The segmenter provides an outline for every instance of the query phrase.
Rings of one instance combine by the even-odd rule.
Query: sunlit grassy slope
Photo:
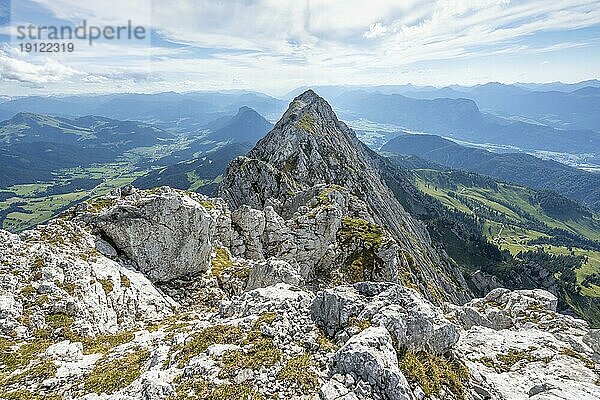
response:
[[[425,169],[415,170],[419,189],[441,201],[445,206],[478,216],[484,220],[484,234],[502,249],[508,250],[513,254],[542,247],[547,252],[553,254],[570,254],[586,256],[586,262],[576,271],[578,284],[582,295],[590,297],[600,297],[600,287],[593,284],[585,286],[581,285],[585,278],[595,273],[600,273],[600,252],[581,248],[552,245],[541,245],[529,244],[531,240],[550,235],[549,228],[558,228],[595,241],[600,241],[600,221],[596,215],[577,219],[562,219],[548,215],[534,200],[536,194],[534,190],[516,185],[499,182],[495,185],[471,185],[467,183],[460,183],[448,178],[447,172]]]

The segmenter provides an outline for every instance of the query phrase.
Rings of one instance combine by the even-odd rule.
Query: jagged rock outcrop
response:
[[[384,327],[391,333],[398,348],[414,351],[428,351],[440,355],[449,351],[458,339],[458,328],[450,322],[415,290],[390,283],[373,283],[366,282],[348,286],[339,286],[319,293],[312,305],[312,312],[314,320],[332,337],[349,337],[357,324],[374,324]]]
[[[141,325],[148,322],[160,320],[171,314],[174,302],[159,292],[144,275],[133,270],[130,265],[119,263],[105,257],[95,247],[94,236],[80,226],[68,221],[56,220],[45,226],[18,236],[0,230],[0,283],[2,291],[0,331],[5,335],[24,339],[39,335],[53,335],[55,331],[85,335],[108,333]]]
[[[379,172],[377,156],[359,141],[353,131],[337,118],[328,103],[309,89],[293,100],[288,109],[270,132],[244,157],[240,157],[231,163],[217,194],[226,200],[233,209],[245,205],[261,210],[269,204],[282,216],[292,215],[298,208],[298,194],[320,184],[339,185],[348,189],[351,194],[363,200],[374,223],[385,227],[396,241],[402,253],[401,265],[405,281],[417,276],[413,284],[429,281],[431,285],[421,287],[433,302],[441,298],[461,303],[469,299],[470,294],[462,275],[451,266],[446,256],[433,248],[427,232],[423,225],[408,214],[394,195]],[[431,289],[434,287],[441,288],[439,292]]]
[[[300,255],[309,259],[322,245],[287,248],[287,240],[298,243],[307,236],[308,214],[333,209],[335,218],[325,218],[316,237],[325,240],[329,260],[336,260],[350,246],[339,231],[345,225],[341,216],[349,212],[369,218],[363,206],[341,189],[334,189],[285,220],[270,207],[260,210],[240,208],[234,217],[221,200],[165,188],[149,192],[127,191],[114,201],[131,204],[127,197],[182,197],[203,207],[215,228],[207,238],[212,245],[209,270],[199,271],[192,266],[186,275],[165,282],[152,282],[116,243],[103,242],[90,205],[73,209],[60,219],[17,236],[2,231],[0,318],[3,338],[0,346],[1,398],[60,395],[65,399],[120,399],[239,398],[264,399],[274,395],[288,399],[451,399],[592,398],[597,395],[595,362],[600,360],[600,336],[582,321],[555,313],[557,299],[549,292],[496,290],[461,307],[447,302],[442,311],[417,291],[394,282],[361,282],[316,290],[306,285],[298,267],[307,268],[307,262],[289,262]],[[262,232],[258,236],[247,229],[247,221],[256,221]]]
[[[185,195],[181,195],[173,190],[163,190],[156,193],[135,191],[127,196],[118,195],[110,198],[103,204],[90,206],[93,212],[87,222],[94,226],[102,236],[108,239],[131,260],[135,262],[138,270],[142,272],[153,282],[167,281],[187,274],[205,271],[208,269],[212,248],[211,239],[214,233],[214,222],[201,204]]]

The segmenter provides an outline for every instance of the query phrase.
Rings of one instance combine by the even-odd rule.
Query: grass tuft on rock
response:
[[[246,384],[221,384],[214,387],[205,399],[208,400],[264,400],[264,397],[250,386]]]
[[[284,366],[278,373],[278,379],[282,381],[298,385],[307,394],[313,392],[317,387],[318,383],[318,379],[314,369],[315,365],[310,354],[305,353],[303,354],[289,359]]]
[[[381,245],[384,232],[380,226],[358,218],[344,217],[342,221],[342,225],[337,235],[344,241],[357,240],[361,242],[365,245],[375,249]]]
[[[274,344],[273,339],[261,333],[261,327],[265,324],[271,324],[277,317],[277,313],[272,312],[268,312],[260,315],[253,325],[246,337],[240,344],[246,347],[244,350],[231,350],[224,353],[221,359],[221,376],[225,377],[230,376],[243,369],[248,369],[257,370],[264,366],[272,366],[281,360],[281,352]]]
[[[466,399],[466,395],[464,384],[469,380],[469,372],[467,368],[457,360],[439,357],[427,352],[414,353],[407,350],[399,352],[398,359],[399,367],[401,371],[409,381],[417,383],[422,389],[426,395],[439,397],[441,392],[442,388],[446,388],[452,392],[457,399],[462,400]]]
[[[35,339],[32,341],[20,344],[20,345],[7,339],[0,339],[0,362],[4,367],[4,372],[11,373],[18,369],[26,366],[39,354],[45,351],[53,342],[45,338],[43,339]]]
[[[9,376],[0,382],[3,387],[14,385],[18,385],[20,387],[26,386],[32,382],[45,380],[55,376],[57,368],[51,360],[43,360],[37,363],[23,371]]]
[[[87,202],[88,206],[87,211],[88,211],[92,213],[100,213],[106,209],[110,208],[116,204],[116,200],[109,198],[96,198],[98,199],[94,199]]]
[[[130,342],[135,336],[131,331],[123,331],[113,334],[106,334],[88,338],[82,338],[83,352],[85,354],[106,353],[113,348],[122,344]]]
[[[312,133],[314,132],[314,116],[310,113],[306,112],[296,123],[296,125],[301,128],[307,132]]]
[[[84,388],[87,393],[93,392],[99,394],[103,393],[110,394],[129,385],[141,376],[145,364],[151,353],[146,349],[140,348],[133,352],[112,360],[104,359],[100,360],[84,381]]]
[[[230,325],[216,325],[207,328],[193,335],[189,341],[185,343],[181,351],[177,354],[175,358],[179,363],[180,367],[184,365],[192,358],[204,352],[211,346],[217,344],[240,344],[243,338],[242,330],[239,327]]]
[[[214,256],[211,260],[211,271],[214,276],[220,277],[225,270],[230,268],[234,266],[234,264],[229,255],[228,251],[223,247],[216,247],[214,250]]]
[[[0,392],[0,399],[5,400],[62,400],[64,396],[53,394],[43,394],[33,393],[27,390],[23,389],[19,389],[17,390],[4,392]]]

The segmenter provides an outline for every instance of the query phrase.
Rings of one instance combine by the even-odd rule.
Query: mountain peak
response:
[[[318,94],[311,89],[308,89],[296,97],[297,100],[300,100],[305,102],[308,103],[318,99],[325,101],[325,100],[321,98]]]
[[[247,106],[242,106],[238,109],[238,113],[236,114],[241,115],[250,112],[256,113],[258,114],[255,110]]]
[[[209,134],[207,138],[211,140],[220,141],[229,141],[241,143],[249,143],[254,144],[268,132],[272,128],[272,124],[251,107],[243,106],[238,109],[237,114],[224,123],[217,129]]]
[[[311,89],[306,90],[306,91],[294,98],[289,108],[298,111],[308,107],[313,107],[316,105],[320,106],[324,106],[329,109],[332,113],[331,108],[327,101]]]
[[[283,131],[287,125],[297,128],[287,133],[293,133],[298,134],[309,133],[313,134],[320,133],[322,137],[326,132],[331,133],[332,129],[336,131],[341,131],[354,137],[353,132],[344,124],[338,120],[329,103],[312,90],[309,89],[304,92],[293,99],[288,108],[274,127]]]

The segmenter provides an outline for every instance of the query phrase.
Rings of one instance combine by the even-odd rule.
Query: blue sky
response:
[[[492,81],[506,82],[573,82],[600,77],[600,7],[597,1],[563,0],[559,2],[544,0],[402,0],[292,0],[230,0],[226,1],[178,0],[165,1],[129,0],[83,1],[78,0],[0,0],[0,95],[134,91],[138,92],[231,89],[254,89],[278,95],[301,85],[344,84],[398,84],[411,83],[423,85],[474,84]],[[23,53],[19,47],[22,42],[16,38],[16,27],[22,24],[68,26],[80,25],[84,19],[90,24],[102,27],[125,25],[129,19],[149,32],[145,40],[99,40],[90,47],[86,41],[74,40],[75,51],[71,53]]]

